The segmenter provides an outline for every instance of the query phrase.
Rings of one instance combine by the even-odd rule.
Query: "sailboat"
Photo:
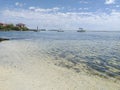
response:
[[[38,27],[37,25],[37,29],[34,30],[34,32],[38,32]]]

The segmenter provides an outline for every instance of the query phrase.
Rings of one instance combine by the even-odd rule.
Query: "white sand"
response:
[[[105,79],[95,76],[91,76],[84,74],[80,74],[76,73],[73,71],[66,68],[55,66],[50,57],[46,56],[43,54],[42,53],[43,52],[41,48],[41,53],[42,54],[36,55],[38,53],[34,50],[37,49],[37,46],[32,44],[31,42],[22,42],[10,41],[6,41],[8,42],[4,42],[0,43],[0,90],[120,90],[120,86],[118,82],[116,83],[110,80]],[[33,54],[30,54],[34,52],[34,56]]]

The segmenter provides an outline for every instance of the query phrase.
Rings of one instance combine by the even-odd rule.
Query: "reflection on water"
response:
[[[107,76],[114,77],[120,79],[120,40],[119,42],[120,37],[120,33],[112,32],[113,33],[107,32],[90,32],[80,33],[74,32],[70,31],[72,32],[60,32],[62,33],[54,32],[12,32],[0,32],[0,36],[2,37],[17,38],[19,40],[28,40],[38,45],[38,47],[35,52],[37,52],[37,54],[41,52],[49,56],[55,57],[54,58],[55,60],[59,62],[59,63],[55,64],[57,65],[65,67],[74,69],[77,72],[81,72],[81,70],[84,70],[86,72],[96,74],[103,76]],[[40,51],[39,48],[41,48],[41,45],[45,52]],[[67,60],[67,64],[66,62]]]

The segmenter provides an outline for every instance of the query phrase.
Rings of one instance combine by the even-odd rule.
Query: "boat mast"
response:
[[[38,25],[37,27],[37,32],[38,30]]]

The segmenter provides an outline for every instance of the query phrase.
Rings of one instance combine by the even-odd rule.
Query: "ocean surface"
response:
[[[34,54],[40,55],[38,54],[41,53],[54,58],[54,60],[58,61],[60,63],[56,63],[57,66],[60,66],[75,70],[77,73],[81,72],[81,69],[85,69],[86,74],[87,73],[91,73],[97,75],[99,75],[105,77],[113,77],[119,79],[120,79],[120,32],[84,32],[68,31],[62,32],[48,31],[34,32],[30,31],[30,32],[27,31],[23,32],[18,32],[12,31],[8,32],[0,32],[0,37],[4,38],[8,38],[12,39],[9,41],[14,42],[23,42],[21,41],[28,42],[33,42],[32,44],[38,45],[36,46],[39,48],[34,49],[33,55]],[[66,61],[70,63],[71,64],[65,64]],[[41,48],[43,49],[38,49]],[[81,66],[82,64],[82,68]]]

